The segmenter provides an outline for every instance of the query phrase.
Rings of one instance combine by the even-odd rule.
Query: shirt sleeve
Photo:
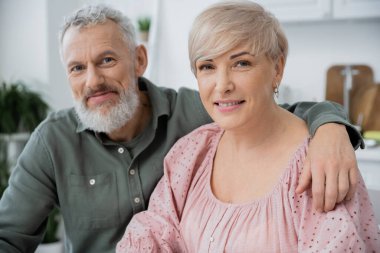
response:
[[[366,188],[362,179],[361,180],[356,193],[353,199],[342,203],[336,206],[334,210],[327,213],[320,213],[314,210],[312,206],[312,200],[310,191],[299,195],[293,194],[291,206],[293,211],[294,221],[298,236],[298,252],[353,252],[357,253],[362,252],[377,252],[380,248],[380,234],[372,206]]]
[[[183,118],[187,119],[186,125],[181,127],[187,127],[190,123],[192,126],[192,130],[203,125],[207,124],[212,122],[212,120],[202,104],[199,92],[188,88],[183,87],[178,90],[177,99],[174,110],[172,110],[173,114],[179,113]]]
[[[29,252],[36,248],[42,239],[45,229],[47,220],[47,216],[57,202],[53,177],[51,173],[52,164],[44,143],[38,132],[34,132],[31,137],[20,156],[16,165],[13,169],[9,181],[9,185],[0,200],[0,248],[6,252]]]
[[[364,148],[364,142],[361,135],[353,125],[349,121],[346,114],[343,109],[342,106],[336,103],[328,101],[327,101],[317,103],[315,102],[299,102],[291,105],[287,104],[280,105],[284,108],[305,120],[308,125],[309,131],[313,137],[318,127],[324,124],[329,123],[337,123],[345,125],[350,138],[351,143],[356,150],[359,147]]]
[[[186,153],[192,151],[191,139],[197,139],[185,137],[179,140],[168,153],[164,161],[164,175],[156,187],[150,198],[148,210],[137,214],[131,220],[122,239],[117,244],[117,253],[132,252],[186,252],[187,250],[180,233],[179,223],[185,203],[186,198],[190,185],[193,174],[193,169],[196,165],[196,161],[185,160],[181,158],[190,156]]]

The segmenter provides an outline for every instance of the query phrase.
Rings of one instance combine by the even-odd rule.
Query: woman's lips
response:
[[[230,112],[235,110],[241,107],[241,106],[244,102],[244,100],[231,100],[227,101],[217,101],[213,104],[216,105],[218,110],[221,112]]]

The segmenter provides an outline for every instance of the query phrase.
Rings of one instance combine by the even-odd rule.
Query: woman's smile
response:
[[[216,101],[214,104],[220,112],[224,113],[227,112],[231,112],[236,110],[240,108],[245,101],[243,100],[227,100],[225,101]]]

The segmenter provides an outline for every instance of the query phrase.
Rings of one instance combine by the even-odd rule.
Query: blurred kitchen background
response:
[[[289,41],[290,49],[283,80],[281,84],[279,102],[316,101],[333,100],[344,105],[352,120],[367,137],[367,149],[357,151],[359,166],[374,199],[380,199],[380,55],[380,0],[262,0],[258,1],[276,15],[281,22]],[[0,63],[0,80],[9,83],[22,80],[32,89],[40,93],[52,110],[70,107],[72,102],[69,86],[59,57],[57,33],[64,16],[86,3],[102,2],[115,7],[128,15],[136,26],[136,32],[139,25],[138,20],[142,18],[150,18],[149,36],[147,40],[140,37],[140,42],[147,46],[149,54],[149,64],[146,76],[158,85],[176,88],[185,86],[197,89],[196,81],[190,70],[187,52],[187,36],[194,17],[204,8],[217,0],[101,0],[95,1],[73,0],[0,0],[0,54],[3,59]],[[376,202],[377,209],[380,213],[380,203]]]
[[[187,35],[193,19],[201,10],[217,0],[107,0],[95,1],[73,0],[0,0],[0,54],[4,58],[0,63],[0,80],[9,81],[23,80],[34,89],[41,91],[54,110],[71,106],[71,97],[68,84],[58,54],[57,32],[64,16],[85,3],[102,2],[116,7],[128,15],[137,26],[137,20],[141,17],[151,17],[151,24],[148,45],[150,61],[146,76],[159,85],[177,88],[181,86],[196,88],[196,82],[190,71],[187,53]],[[334,65],[366,65],[372,68],[374,83],[380,83],[380,0],[265,0],[260,2],[275,14],[281,22],[289,40],[290,50],[284,78],[282,82],[280,102],[292,102],[302,100],[323,101],[326,97],[327,70]]]

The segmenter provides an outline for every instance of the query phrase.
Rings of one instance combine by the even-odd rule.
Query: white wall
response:
[[[106,2],[122,10],[134,21],[140,16],[149,14],[154,16],[159,13],[160,22],[152,24],[154,32],[148,48],[150,56],[148,76],[159,85],[177,88],[181,86],[196,88],[196,81],[190,70],[187,53],[187,36],[194,17],[205,7],[216,0],[198,1],[156,0],[99,0],[95,1],[83,0],[35,0],[31,1],[23,0],[0,0],[0,54],[3,58],[0,62],[0,79],[8,81],[21,79],[27,81],[36,89],[40,90],[54,109],[69,107],[72,103],[70,89],[58,55],[57,33],[63,17],[86,2]],[[333,64],[351,64],[355,63],[368,64],[374,69],[376,82],[380,81],[380,19],[349,21],[330,21],[286,24],[284,27],[290,43],[290,53],[287,64],[283,84],[288,85],[292,93],[286,97],[290,102],[298,100],[324,100],[326,70]]]
[[[48,65],[47,36],[47,11],[46,0],[35,0],[31,1],[19,0],[0,0],[0,53],[1,57],[0,66],[0,79],[10,81],[16,81],[21,79],[35,83],[47,83],[48,79]]]
[[[43,96],[53,109],[64,108],[71,105],[71,96],[64,72],[59,58],[57,34],[60,26],[63,20],[63,15],[71,11],[79,5],[82,1],[74,0],[67,0],[63,1],[55,0],[35,0],[31,1],[23,0],[0,0],[0,54],[3,58],[0,62],[0,79],[7,82],[22,80],[34,90],[41,92]]]

